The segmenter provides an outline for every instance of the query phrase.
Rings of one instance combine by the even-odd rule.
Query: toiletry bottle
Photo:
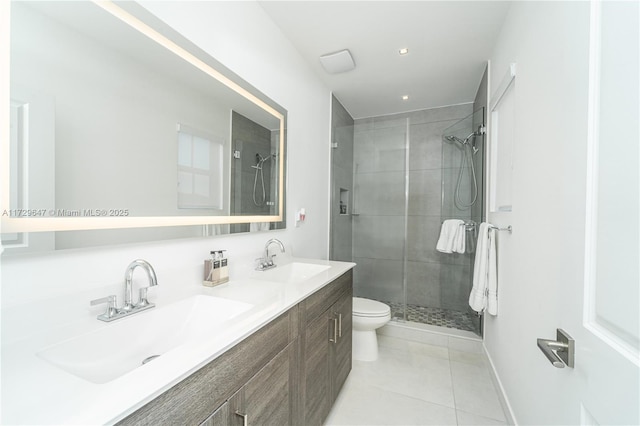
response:
[[[229,281],[229,275],[228,260],[225,254],[227,250],[222,250],[218,253],[220,253],[220,260],[221,264],[220,271],[220,283],[224,283]]]
[[[215,285],[219,284],[220,278],[220,269],[221,265],[220,252],[218,251],[212,251],[211,253],[213,257],[213,268],[212,281],[214,285]]]
[[[213,269],[213,256],[210,258],[205,260],[204,263],[204,276],[203,285],[207,286],[210,285],[212,279]]]
[[[215,250],[210,252],[211,258],[205,261],[205,278],[202,285],[208,286],[212,286],[216,285],[219,279],[220,269],[220,261],[218,258],[218,254]]]

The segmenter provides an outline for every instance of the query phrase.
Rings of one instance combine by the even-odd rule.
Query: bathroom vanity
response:
[[[203,424],[208,426],[243,423],[284,425],[291,424],[320,425],[326,417],[351,368],[351,324],[352,272],[348,271],[264,326],[223,354],[143,407],[121,421],[120,425],[151,424]]]
[[[3,345],[3,373],[11,362],[12,372],[3,378],[4,422],[50,424],[203,424],[207,425],[246,424],[322,424],[351,369],[351,349],[352,263],[295,259],[292,263],[279,266],[271,271],[252,273],[250,277],[213,288],[191,285],[176,296],[177,287],[171,291],[173,300],[157,297],[156,308],[112,323],[99,322],[92,311],[74,327],[64,326],[48,333],[48,339],[31,336],[27,344]],[[189,305],[193,299],[208,309],[226,309],[223,301],[242,307],[240,313],[209,328],[185,322],[178,328],[184,340],[146,364],[133,366],[130,370],[103,375],[110,368],[108,359],[95,361],[93,366],[78,358],[73,368],[52,362],[58,350],[69,363],[72,356],[63,353],[78,352],[76,340],[90,347],[90,339],[104,340],[119,322],[131,328],[139,321],[148,319],[162,329],[158,339],[170,341],[172,332],[162,318],[163,312],[180,312],[179,321],[188,312],[196,316],[204,315]],[[179,311],[181,304],[188,304],[190,311]],[[120,356],[116,347],[112,356]],[[21,402],[14,407],[10,401]],[[199,332],[190,333],[193,326]],[[93,372],[92,368],[106,371]]]

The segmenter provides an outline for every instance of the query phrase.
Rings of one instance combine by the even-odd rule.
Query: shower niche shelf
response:
[[[339,201],[339,214],[343,216],[349,215],[349,190],[342,188],[340,188]]]

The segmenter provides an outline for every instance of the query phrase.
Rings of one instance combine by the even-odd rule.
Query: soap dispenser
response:
[[[220,251],[219,252],[221,265],[220,268],[220,283],[224,283],[229,281],[229,274],[228,259],[226,256],[226,250],[222,250]]]
[[[204,277],[203,286],[215,286],[219,280],[220,276],[220,261],[218,258],[218,251],[210,251],[210,259],[205,260]]]

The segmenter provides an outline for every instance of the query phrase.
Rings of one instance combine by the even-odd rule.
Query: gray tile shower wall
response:
[[[330,220],[331,222],[330,259],[342,261],[352,261],[353,257],[352,236],[353,223],[352,219],[353,207],[353,171],[354,163],[353,159],[354,143],[354,120],[336,98],[332,96],[332,130],[331,138],[332,142],[331,167],[332,193]]]
[[[354,260],[358,265],[354,272],[354,295],[392,302],[403,302],[403,258],[407,258],[407,301],[412,304],[442,308],[444,297],[450,296],[465,278],[469,281],[468,257],[461,255],[445,255],[434,250],[439,236],[442,213],[442,177],[443,173],[442,152],[443,148],[442,137],[443,130],[472,113],[472,103],[386,116],[355,120],[354,139],[355,213],[353,227]],[[453,268],[444,274],[454,281],[443,283],[442,264],[451,264]],[[405,173],[409,174],[408,199],[405,206]],[[405,254],[405,208],[407,212],[407,249]],[[407,134],[409,141],[408,171],[407,166]],[[459,291],[468,291],[465,284]],[[444,305],[455,304],[445,301]]]

